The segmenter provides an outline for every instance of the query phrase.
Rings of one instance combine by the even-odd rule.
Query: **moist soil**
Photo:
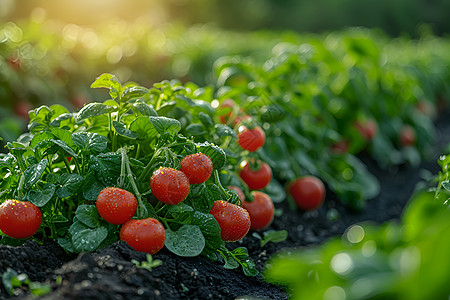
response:
[[[136,267],[132,260],[143,261],[147,259],[145,253],[135,251],[125,243],[119,242],[93,253],[68,254],[53,241],[47,241],[40,245],[33,241],[28,241],[21,246],[15,247],[0,245],[0,275],[10,268],[18,272],[27,274],[31,281],[48,284],[52,289],[50,293],[40,298],[45,299],[288,299],[288,291],[282,287],[266,283],[262,276],[246,277],[240,269],[230,270],[223,268],[222,263],[211,261],[204,257],[184,258],[176,256],[164,248],[152,257],[162,261],[162,265],[155,267],[151,271]],[[436,122],[437,138],[429,159],[418,166],[398,166],[392,169],[380,169],[375,162],[363,154],[360,158],[367,166],[370,172],[378,178],[381,188],[380,194],[367,202],[367,208],[361,212],[355,212],[342,205],[332,193],[328,192],[324,205],[317,211],[305,213],[290,209],[286,201],[275,204],[276,209],[284,212],[276,218],[267,230],[288,230],[288,239],[279,243],[269,243],[261,247],[257,238],[251,233],[241,241],[228,245],[232,248],[243,246],[247,248],[252,259],[256,262],[258,270],[263,271],[268,258],[281,250],[314,246],[322,243],[332,237],[341,235],[351,224],[368,221],[379,223],[398,218],[415,189],[427,186],[426,177],[438,174],[440,169],[437,163],[438,156],[445,152],[445,147],[450,140],[450,115],[446,114]],[[14,298],[34,299],[26,286],[15,289],[13,297],[7,294],[4,286],[0,282],[0,299]],[[337,211],[338,219],[328,217],[330,209]]]

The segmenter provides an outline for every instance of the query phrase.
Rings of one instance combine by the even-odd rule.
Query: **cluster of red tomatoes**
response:
[[[264,130],[259,126],[255,126],[250,128],[243,124],[251,123],[251,117],[242,112],[236,113],[234,111],[235,102],[231,99],[225,99],[221,105],[221,109],[225,111],[225,114],[221,115],[220,119],[223,124],[233,124],[234,127],[238,126],[238,143],[245,151],[254,152],[261,148],[265,142],[265,135]],[[321,206],[325,196],[325,187],[321,180],[314,176],[305,176],[297,178],[288,184],[287,189],[289,195],[291,196],[298,208],[305,211],[317,209]],[[272,171],[270,167],[267,163],[259,161],[248,160],[243,162],[243,167],[239,174],[241,178],[251,190],[260,190],[265,188],[270,182],[272,178]],[[264,193],[259,192],[253,192],[259,195]]]

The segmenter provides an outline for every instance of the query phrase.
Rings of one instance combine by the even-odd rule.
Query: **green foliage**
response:
[[[334,238],[318,247],[278,255],[271,260],[265,273],[266,278],[272,282],[289,286],[292,290],[292,299],[318,298],[331,299],[342,297],[349,299],[377,299],[381,298],[398,299],[446,299],[450,291],[447,283],[450,278],[450,272],[443,262],[450,250],[448,235],[450,231],[450,211],[443,206],[441,202],[434,200],[432,194],[423,192],[415,195],[404,213],[400,224],[394,221],[378,226],[369,223],[353,225],[347,229],[341,238]]]

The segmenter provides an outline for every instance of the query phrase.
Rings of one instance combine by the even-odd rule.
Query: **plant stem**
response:
[[[157,149],[159,150],[155,151],[151,159],[144,169],[141,174],[137,180],[140,181],[144,180],[144,179],[149,171],[153,166],[154,161],[159,154],[161,150],[162,149]]]
[[[216,185],[218,186],[221,191],[221,192],[225,194],[227,198],[226,200],[230,200],[231,196],[229,194],[222,185],[220,180],[218,170],[215,170],[214,173],[214,177]]]

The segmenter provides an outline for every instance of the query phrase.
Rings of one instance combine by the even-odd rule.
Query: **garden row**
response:
[[[241,268],[247,276],[259,273],[244,246],[228,248],[226,243],[241,240],[249,231],[265,229],[281,211],[274,211],[273,203],[288,202],[290,206],[305,211],[317,209],[323,203],[326,188],[352,210],[363,210],[366,200],[378,195],[379,183],[357,156],[365,152],[385,168],[406,163],[416,164],[427,155],[434,135],[433,120],[448,93],[446,82],[450,71],[441,64],[448,58],[440,46],[446,41],[436,39],[424,40],[415,45],[400,41],[380,42],[366,31],[356,30],[325,37],[287,35],[290,39],[259,55],[222,57],[215,61],[214,70],[217,80],[211,86],[199,86],[191,82],[165,81],[145,87],[132,82],[121,83],[117,77],[107,73],[98,77],[90,87],[109,89],[106,101],[95,100],[75,112],[59,104],[39,107],[29,112],[28,132],[7,143],[9,153],[0,155],[0,195],[2,203],[0,215],[1,244],[20,245],[27,237],[41,242],[50,237],[69,252],[90,252],[107,247],[121,239],[137,250],[155,254],[164,246],[176,255],[190,257],[201,255],[223,263],[226,269]],[[362,242],[364,234],[371,242],[371,229],[360,227],[350,228],[347,237],[351,246],[367,250]],[[351,255],[344,252],[342,257],[334,257],[338,282],[351,268],[340,271],[343,266],[353,263]],[[284,240],[287,232],[262,232],[263,243]],[[332,285],[323,287],[322,293],[350,293],[343,289],[328,291],[337,283],[330,281]],[[339,218],[336,210],[329,210],[329,219]],[[431,47],[435,56],[421,54]],[[416,53],[403,60],[408,51]],[[399,252],[399,257],[414,254]]]

